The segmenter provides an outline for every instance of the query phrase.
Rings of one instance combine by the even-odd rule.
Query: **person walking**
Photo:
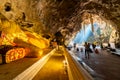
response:
[[[90,43],[85,42],[85,46],[84,44],[85,48],[85,58],[89,59],[89,58],[90,54],[89,56],[90,51],[89,53],[90,49]]]

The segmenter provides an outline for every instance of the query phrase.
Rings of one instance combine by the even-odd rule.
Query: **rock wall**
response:
[[[0,13],[1,13],[9,20],[13,20],[19,23],[26,21],[35,23],[35,25],[33,27],[33,31],[39,33],[56,34],[54,33],[61,31],[64,36],[66,41],[68,42],[71,39],[69,38],[74,38],[74,37],[76,34],[81,28],[81,24],[84,19],[82,17],[85,12],[95,14],[99,16],[104,20],[108,21],[110,23],[114,26],[115,26],[118,33],[120,36],[120,26],[119,28],[120,22],[120,0],[0,0]]]

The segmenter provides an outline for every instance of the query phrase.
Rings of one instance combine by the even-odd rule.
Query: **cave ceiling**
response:
[[[77,32],[81,29],[81,24],[83,20],[84,22],[84,17],[85,13],[93,14],[93,15],[95,14],[99,16],[104,20],[111,22],[112,25],[116,26],[118,31],[120,31],[119,29],[120,21],[120,0],[0,0],[0,13],[6,17],[9,20],[15,21],[17,23],[21,25],[21,29],[22,28],[26,27],[27,29],[31,29],[35,32],[39,34],[48,34],[52,35],[58,32],[61,32],[66,40],[70,40],[70,38],[73,38]]]

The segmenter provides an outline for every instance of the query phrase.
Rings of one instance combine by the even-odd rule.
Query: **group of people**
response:
[[[85,58],[88,58],[89,59],[90,56],[90,53],[92,53],[94,49],[94,51],[96,46],[95,44],[92,44],[92,48],[93,48],[93,50],[90,48],[91,45],[90,43],[85,42],[84,47],[85,47]],[[77,48],[77,51],[79,51],[79,49]],[[83,51],[83,50],[80,50]],[[82,48],[81,48],[82,49]]]
[[[88,58],[89,59],[90,54],[89,53],[93,52],[90,47],[90,43],[85,42],[85,46],[84,44],[85,48],[85,58]],[[92,44],[92,47],[94,51],[98,50],[96,48],[95,50],[96,46],[95,44]]]
[[[97,48],[96,50],[96,45],[95,44],[91,44],[86,42],[85,41],[84,48],[80,48],[76,47],[76,44],[73,45],[73,47],[77,52],[81,51],[82,53],[84,50],[85,47],[85,58],[89,59],[90,57],[90,53],[95,52],[96,52]],[[92,47],[92,48],[91,49],[91,47]]]
[[[93,49],[94,50],[91,50],[90,45],[90,43],[85,42],[85,46],[84,44],[85,48],[85,58],[88,58],[89,60],[90,53],[94,51],[97,55],[99,52],[97,48],[96,50],[96,45],[95,44],[91,44]]]

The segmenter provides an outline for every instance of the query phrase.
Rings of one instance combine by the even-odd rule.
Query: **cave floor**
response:
[[[82,60],[84,62],[92,69],[98,74],[100,75],[99,78],[100,76],[100,80],[120,80],[120,56],[112,54],[111,53],[106,51],[107,50],[101,50],[101,52],[97,54],[93,52],[94,53],[90,53],[90,55],[89,59],[86,59],[85,56],[84,51],[83,53],[79,52],[78,54],[79,56]]]

